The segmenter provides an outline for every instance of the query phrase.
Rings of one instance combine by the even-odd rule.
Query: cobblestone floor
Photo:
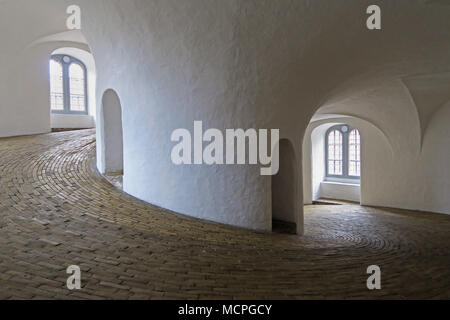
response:
[[[94,130],[87,130],[34,136],[0,139],[0,299],[7,299],[207,299],[226,299],[391,298],[450,298],[450,216],[394,210],[383,210],[352,205],[332,206],[323,205],[306,207],[305,217],[306,233],[304,237],[273,233],[257,233],[198,220],[174,214],[139,201],[119,191],[100,176],[94,168],[95,144]],[[382,291],[368,291],[366,287],[366,268],[374,263],[382,268]],[[66,287],[66,267],[78,264],[82,270],[82,291],[69,291]]]

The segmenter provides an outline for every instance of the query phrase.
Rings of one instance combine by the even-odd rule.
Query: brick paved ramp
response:
[[[366,208],[352,205],[307,207],[305,215],[306,233],[304,237],[289,235],[252,232],[202,221],[174,214],[137,200],[115,189],[98,174],[94,167],[95,147],[95,131],[87,130],[34,136],[0,139],[0,298],[39,299],[175,299],[223,298],[249,299],[368,298],[450,298],[450,255],[449,251],[450,229],[450,216],[433,214]],[[382,269],[382,290],[374,292],[366,289],[366,267],[377,263]],[[70,292],[66,287],[66,267],[78,264],[82,270],[82,290]]]

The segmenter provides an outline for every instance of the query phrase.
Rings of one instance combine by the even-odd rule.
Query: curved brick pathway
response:
[[[305,215],[306,235],[302,237],[292,235],[257,233],[198,220],[174,214],[139,201],[115,189],[94,170],[95,142],[94,130],[0,139],[0,298],[120,299],[201,298],[269,299],[342,298],[450,298],[450,216],[368,208],[357,206],[307,206]],[[382,269],[382,290],[374,292],[366,289],[366,267],[377,263]],[[70,265],[79,265],[82,270],[82,290],[70,292],[65,285],[67,276],[64,270]]]

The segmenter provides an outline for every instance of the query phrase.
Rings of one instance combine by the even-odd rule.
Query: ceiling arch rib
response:
[[[441,73],[425,75],[412,76],[403,78],[402,81],[409,92],[417,110],[420,123],[421,136],[420,137],[420,148],[422,151],[424,138],[434,116],[450,99],[450,72],[445,73]]]

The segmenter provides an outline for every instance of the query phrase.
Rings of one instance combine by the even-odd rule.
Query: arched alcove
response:
[[[397,170],[395,166],[394,155],[390,141],[383,131],[372,123],[359,118],[341,115],[334,115],[328,118],[313,119],[306,130],[304,138],[302,159],[304,204],[309,205],[321,198],[327,198],[357,202],[363,205],[385,205],[386,198],[391,194],[386,192],[392,183],[390,177],[394,175]],[[332,127],[346,125],[359,131],[361,136],[360,157],[361,162],[360,179],[359,185],[348,181],[343,181],[343,184],[333,185],[333,180],[323,190],[323,185],[326,178],[326,134]],[[334,188],[329,196],[330,188]]]
[[[310,126],[305,135],[303,146],[303,173],[304,185],[303,189],[304,199],[304,204],[310,204],[319,199],[320,197],[320,191],[321,184],[324,180],[326,175],[325,164],[325,140],[326,132],[332,127],[339,123],[334,122],[328,122],[313,128]]]
[[[298,222],[296,201],[297,195],[297,183],[298,179],[297,164],[294,147],[289,139],[281,139],[279,143],[279,158],[280,164],[278,174],[272,177],[272,209],[273,229],[288,233],[297,233],[297,222]]]
[[[304,193],[305,203],[309,204],[322,198],[338,200],[345,200],[360,203],[361,199],[360,183],[361,179],[361,175],[359,172],[358,177],[349,178],[351,177],[343,171],[349,166],[350,159],[349,154],[349,133],[356,131],[359,137],[360,127],[350,124],[351,121],[337,122],[326,122],[316,126],[307,136],[308,141],[304,141],[304,150],[305,154],[304,163],[304,176],[309,178],[305,184]],[[334,133],[337,129],[341,137],[341,149],[340,156],[341,170],[340,174],[334,175],[328,172],[328,137],[331,129]],[[358,145],[359,150],[357,156],[361,165],[361,145]],[[341,127],[348,131],[340,131]]]
[[[107,174],[123,175],[124,162],[123,159],[123,140],[122,117],[122,112],[121,103],[119,97],[115,91],[111,89],[107,89],[103,95],[101,111],[102,127],[102,142],[103,168],[101,168],[102,173]]]

